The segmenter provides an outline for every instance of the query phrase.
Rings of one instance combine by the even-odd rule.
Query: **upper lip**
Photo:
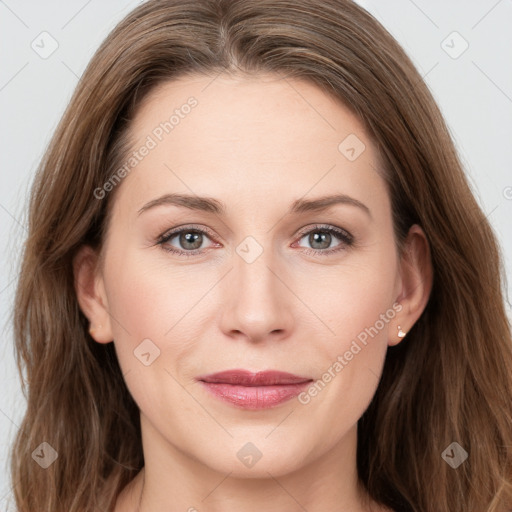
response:
[[[236,384],[246,386],[256,386],[295,384],[312,381],[311,378],[300,376],[285,372],[277,371],[261,371],[255,373],[247,370],[235,369],[220,372],[198,377],[197,380],[210,383],[219,383]]]

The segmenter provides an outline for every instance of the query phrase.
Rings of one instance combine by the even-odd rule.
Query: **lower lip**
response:
[[[221,383],[209,383],[200,381],[210,392],[218,398],[240,408],[253,410],[271,408],[294,398],[310,385],[311,382],[306,382],[295,384],[260,386],[246,386]]]

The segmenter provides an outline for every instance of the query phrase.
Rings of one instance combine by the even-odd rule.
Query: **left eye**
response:
[[[185,253],[186,254],[190,253],[195,254],[197,250],[201,249],[202,247],[204,237],[208,237],[207,233],[203,230],[197,229],[183,228],[185,229],[178,230],[163,236],[159,241],[165,250],[172,252],[176,252],[181,254]],[[176,247],[169,243],[177,237],[178,242],[182,249]]]

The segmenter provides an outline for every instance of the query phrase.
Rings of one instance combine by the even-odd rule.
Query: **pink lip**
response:
[[[235,406],[246,409],[261,409],[273,407],[291,399],[296,396],[313,380],[311,379],[284,372],[274,371],[266,371],[255,373],[244,370],[230,370],[196,378],[213,394],[213,395]]]

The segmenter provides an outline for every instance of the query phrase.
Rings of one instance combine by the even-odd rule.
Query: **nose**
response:
[[[226,298],[223,302],[224,308],[221,318],[221,328],[227,336],[246,340],[251,343],[260,343],[266,340],[281,340],[289,337],[295,324],[293,311],[294,305],[297,301],[287,284],[290,278],[285,265],[272,255],[270,250],[265,250],[253,261],[247,260],[235,253],[233,259],[233,267],[222,283],[223,288],[222,292]]]

